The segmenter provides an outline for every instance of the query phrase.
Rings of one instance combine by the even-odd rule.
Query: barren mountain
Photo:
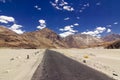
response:
[[[119,40],[117,41],[116,41],[112,43],[105,48],[109,49],[120,49],[120,40]]]
[[[66,43],[71,47],[78,48],[87,46],[91,47],[89,46],[94,46],[99,45],[100,42],[101,44],[102,40],[96,37],[90,36],[91,35],[81,34],[77,34],[75,35],[71,35],[65,38]]]
[[[44,28],[44,29],[32,32],[25,33],[20,35],[12,31],[7,28],[3,27],[0,27],[0,47],[8,47],[23,48],[66,48],[68,47],[65,43],[60,36],[59,36],[54,32],[46,28]]]
[[[44,29],[32,32],[30,32],[22,34],[22,38],[23,36],[25,40],[26,38],[29,39],[30,43],[35,43],[33,44],[37,45],[37,47],[42,48],[67,48],[68,47],[66,43],[65,43],[61,37],[51,30],[47,28],[44,28]]]
[[[102,38],[103,40],[103,41],[107,42],[110,41],[108,42],[120,40],[120,35],[118,34],[112,34],[108,35]]]
[[[114,34],[112,34],[101,39],[99,38],[84,34],[77,34],[68,36],[65,38],[64,39],[62,38],[53,31],[47,28],[44,28],[44,29],[31,32],[27,32],[22,34],[18,34],[14,32],[9,29],[4,27],[0,27],[0,47],[4,47],[19,48],[33,48],[31,49],[36,48],[78,48],[95,47],[102,46],[104,47],[109,45],[113,42],[109,42],[110,41],[118,40],[120,39],[120,35]],[[107,42],[103,42],[106,41],[107,41]]]
[[[21,42],[22,44],[21,40],[22,42],[22,37],[19,36],[21,35],[14,33],[16,32],[11,31],[11,30],[4,27],[0,27],[0,46],[3,47],[15,47],[19,45],[20,45]]]

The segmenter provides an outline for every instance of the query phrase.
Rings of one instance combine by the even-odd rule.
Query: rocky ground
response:
[[[113,78],[116,80],[120,80],[120,50],[118,49],[101,49],[103,48],[97,49],[98,48],[94,49],[59,49],[54,51],[58,51],[62,53],[66,56],[72,58],[72,59],[84,64],[92,68],[104,73]]]
[[[43,57],[45,49],[0,49],[0,80],[31,80],[32,77],[39,64],[40,64],[43,59]],[[51,49],[61,53],[69,58],[81,63],[90,67],[94,69],[104,73],[109,76],[117,80],[120,80],[120,50],[118,49],[104,49],[100,48],[102,49]]]
[[[29,50],[31,49],[0,49],[0,80],[30,80],[34,72],[41,61],[42,59],[44,50],[36,49],[38,50],[33,49]]]

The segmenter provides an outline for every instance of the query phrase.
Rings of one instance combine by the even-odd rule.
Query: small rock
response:
[[[27,57],[28,60],[30,58],[28,54]]]
[[[34,53],[36,54],[34,55],[36,55],[40,52],[38,51]]]
[[[83,63],[86,63],[86,60],[83,60]]]
[[[15,58],[11,58],[10,61],[13,61],[14,59]]]
[[[114,76],[119,76],[115,73],[113,73]]]
[[[10,71],[11,70],[6,70],[5,73],[9,73]]]

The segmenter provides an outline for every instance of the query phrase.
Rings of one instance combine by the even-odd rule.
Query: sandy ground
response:
[[[23,49],[0,49],[0,80],[30,80],[34,72],[38,66],[41,61],[44,54],[45,49],[32,49],[34,50],[28,49],[29,50]],[[104,49],[53,49],[56,51],[60,52],[65,55],[88,66],[100,71],[112,77],[117,80],[120,80],[120,49],[113,49],[115,50],[108,49],[110,50]],[[27,56],[28,54],[30,58],[28,59],[27,60]]]
[[[120,49],[113,49],[115,50],[108,49],[110,50],[104,49],[58,49],[54,51],[58,51],[71,58],[84,64],[90,66],[88,67],[92,67],[92,68],[104,73],[113,78],[116,80],[120,80]]]
[[[17,49],[0,49],[0,80],[31,80],[31,78],[34,72],[38,66],[42,59],[44,50],[40,49],[33,50]],[[29,55],[29,59],[27,59],[27,55]]]

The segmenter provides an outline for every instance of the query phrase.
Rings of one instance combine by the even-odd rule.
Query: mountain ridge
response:
[[[18,34],[11,30],[5,27],[0,27],[0,47],[4,47],[19,48],[35,49],[38,48],[82,48],[87,47],[85,48],[92,47],[97,47],[102,46],[104,47],[109,45],[116,40],[120,40],[120,36],[116,34],[116,38],[115,35],[115,34],[111,36],[111,35],[107,35],[106,37],[102,38],[93,37],[93,36],[85,34],[80,34],[80,33],[68,36],[64,38],[60,37],[58,34],[51,30],[47,28],[44,28],[44,29],[31,32],[26,32],[22,34]],[[110,38],[108,37],[110,36]],[[113,36],[115,37],[112,37]]]

